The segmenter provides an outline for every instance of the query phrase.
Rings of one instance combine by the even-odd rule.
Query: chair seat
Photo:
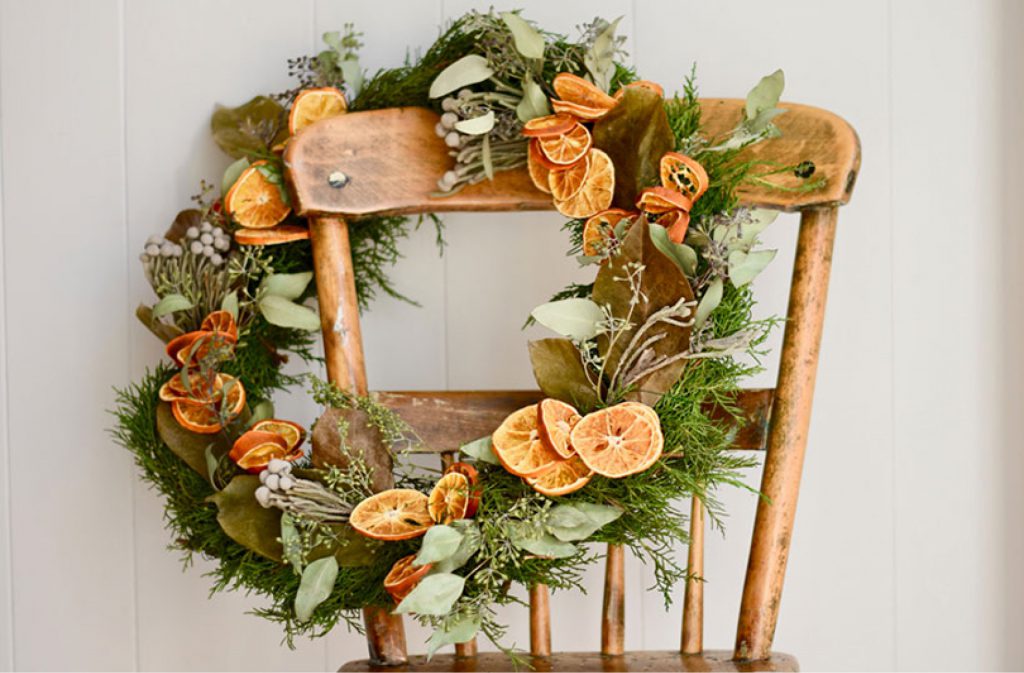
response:
[[[605,671],[614,672],[655,671],[799,671],[798,662],[794,656],[774,652],[769,659],[756,661],[734,661],[731,651],[707,651],[697,655],[685,655],[675,651],[654,651],[632,652],[619,656],[609,656],[598,653],[557,653],[547,657],[527,657],[532,669],[538,673],[553,672]],[[385,672],[418,671],[431,672],[445,671],[462,672],[508,672],[525,670],[514,666],[512,660],[502,653],[482,653],[473,657],[459,657],[455,655],[436,655],[429,661],[422,655],[411,656],[408,665],[395,667],[375,666],[367,659],[346,663],[339,671],[352,672],[380,671]]]

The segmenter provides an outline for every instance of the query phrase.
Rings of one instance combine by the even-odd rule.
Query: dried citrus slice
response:
[[[559,460],[558,454],[544,444],[540,438],[537,409],[537,405],[530,405],[514,412],[506,418],[492,436],[493,449],[500,462],[511,473],[521,477],[529,477],[539,475]]]
[[[412,554],[397,560],[383,581],[383,585],[396,604],[400,603],[419,583],[429,572],[434,564],[429,563],[419,566],[413,564],[417,555]]]
[[[680,192],[666,187],[657,186],[643,189],[637,200],[637,207],[645,212],[656,214],[662,214],[674,210],[682,210],[689,211],[692,207],[692,200]]]
[[[627,403],[600,410],[587,415],[576,424],[572,431],[570,441],[582,461],[595,472],[610,478],[620,478],[642,471],[652,451],[660,451],[659,445],[664,445],[659,425],[654,424],[647,413]]]
[[[522,130],[522,134],[528,137],[545,138],[558,136],[572,130],[576,122],[572,116],[561,114],[555,114],[535,118],[524,123]]]
[[[325,87],[304,90],[297,95],[292,105],[288,121],[289,133],[293,135],[316,121],[344,114],[347,110],[347,103],[343,92],[333,87]]]
[[[280,435],[270,432],[250,430],[243,434],[236,440],[229,453],[229,457],[240,467],[251,473],[258,473],[268,465],[271,460],[276,459],[289,460],[289,449],[284,439]],[[298,455],[291,458],[293,460],[302,454],[298,451]]]
[[[205,334],[203,331],[193,331],[178,336],[172,339],[166,345],[166,352],[169,357],[179,365],[184,365],[186,357],[192,349],[194,342]]]
[[[215,386],[217,390],[227,390],[220,401],[219,406],[222,414],[229,418],[233,418],[241,413],[245,407],[246,397],[244,387],[240,380],[233,376],[226,374],[217,374],[217,381]]]
[[[286,218],[291,209],[283,200],[279,187],[268,179],[259,169],[263,166],[269,165],[267,161],[257,161],[244,171],[238,178],[225,196],[224,207],[236,222],[243,227],[263,229],[276,225]]]
[[[668,235],[669,239],[677,243],[682,243],[685,237],[690,219],[689,213],[681,210],[667,212],[659,217],[656,222],[668,230]]]
[[[538,403],[538,424],[540,431],[540,437],[546,446],[554,451],[563,459],[568,458],[576,452],[569,443],[570,432],[581,417],[578,411],[570,405],[559,400],[548,398]]]
[[[179,399],[190,399],[197,402],[209,403],[214,401],[214,395],[223,381],[214,376],[198,371],[187,372],[183,370],[164,383],[159,390],[159,399],[170,402]]]
[[[182,398],[171,402],[173,416],[182,427],[192,432],[200,434],[213,434],[221,430],[220,417],[212,403],[206,403]]]
[[[552,164],[544,157],[539,147],[539,141],[534,139],[529,142],[528,149],[528,160],[527,164],[528,170],[531,180],[536,188],[545,193],[550,193],[549,180],[549,175]]]
[[[466,518],[469,506],[471,484],[467,476],[459,472],[449,472],[442,476],[432,489],[429,497],[428,510],[433,521],[442,524],[448,524],[456,520]]]
[[[350,515],[350,523],[355,530],[363,535],[374,539],[390,541],[409,539],[423,535],[433,523],[428,510],[428,496],[418,491],[410,489],[390,489],[376,494],[365,499],[354,508]]]
[[[591,82],[571,73],[563,72],[554,77],[552,85],[558,97],[564,101],[593,108],[610,109],[618,102]]]
[[[575,196],[583,186],[591,167],[592,161],[590,151],[584,158],[569,166],[549,171],[548,178],[549,190],[555,200],[562,201],[567,200]]]
[[[648,454],[638,467],[637,472],[642,472],[650,468],[662,456],[664,442],[662,434],[662,441],[654,443]],[[652,407],[638,402],[625,402],[621,406],[627,406],[636,410],[644,414],[651,421],[661,434],[661,425],[660,418]]]
[[[586,121],[594,121],[603,117],[609,112],[611,108],[599,108],[556,99],[551,101],[552,108],[558,113],[566,115],[570,115],[575,118]]]
[[[692,158],[677,152],[668,152],[660,159],[660,179],[663,187],[674,189],[684,194],[694,202],[707,190],[710,181],[707,172],[701,164]]]
[[[610,249],[610,244],[614,239],[614,230],[616,226],[622,219],[635,217],[636,213],[620,209],[607,209],[588,218],[584,226],[582,237],[582,251],[585,256],[595,256],[607,254]]]
[[[588,129],[577,122],[571,130],[559,136],[539,139],[539,147],[544,157],[554,164],[561,166],[567,166],[573,164],[583,158],[591,148],[592,142],[592,137]]]
[[[258,422],[252,426],[251,431],[258,431],[269,432],[279,436],[284,440],[288,449],[293,450],[301,445],[305,437],[306,432],[304,428],[300,425],[291,421],[278,419],[268,419]]]
[[[561,460],[539,476],[526,479],[527,483],[536,491],[544,495],[555,497],[569,494],[578,490],[587,484],[593,475],[593,471],[588,468],[579,457],[575,455],[565,460]]]
[[[568,200],[555,200],[555,207],[561,214],[574,218],[587,218],[601,211],[608,209],[613,197],[615,181],[614,168],[611,160],[606,153],[598,149],[591,149],[591,167],[583,186],[576,195]]]
[[[262,229],[240,229],[234,233],[235,241],[240,245],[259,245],[263,246],[283,244],[302,240],[306,240],[310,238],[309,230],[304,226],[279,224],[273,227]]]
[[[626,89],[635,87],[649,90],[658,94],[659,96],[664,97],[664,91],[660,84],[647,80],[638,80],[622,87],[612,96],[617,100],[621,99]]]
[[[476,513],[479,506],[481,494],[481,489],[479,485],[479,475],[477,470],[470,464],[463,462],[454,462],[445,469],[445,474],[455,472],[463,475],[468,479],[470,486],[468,506],[464,518],[472,518]]]
[[[228,310],[219,310],[210,313],[204,318],[200,328],[203,331],[208,331],[220,334],[224,338],[237,343],[238,335],[238,328],[233,316]]]

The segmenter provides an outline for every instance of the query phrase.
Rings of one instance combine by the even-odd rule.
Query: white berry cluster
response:
[[[204,221],[198,226],[191,226],[186,231],[184,242],[193,255],[206,257],[215,267],[224,264],[224,255],[231,247],[231,236],[221,228]]]
[[[272,459],[268,464],[267,468],[261,471],[259,478],[262,485],[256,489],[254,496],[262,507],[269,508],[274,504],[272,494],[285,494],[295,486],[295,481],[291,475],[292,466],[290,462],[278,459]]]
[[[158,258],[179,257],[183,254],[183,250],[182,246],[165,239],[157,235],[153,235],[148,238],[143,252],[140,256],[140,259],[145,266],[149,266]]]
[[[462,120],[460,113],[460,108],[470,97],[473,93],[468,89],[461,89],[456,96],[450,96],[443,99],[441,105],[443,112],[438,123],[435,127],[435,134],[444,139],[447,146],[453,149],[457,149],[463,146],[467,140],[467,136],[460,133],[455,129],[455,124]],[[448,191],[454,187],[459,176],[454,170],[448,170],[438,182],[438,187],[443,191]]]

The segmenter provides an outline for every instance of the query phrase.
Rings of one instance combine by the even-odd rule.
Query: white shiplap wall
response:
[[[569,32],[593,15],[620,16],[638,72],[673,89],[696,60],[704,95],[736,96],[777,66],[788,74],[787,98],[834,109],[860,131],[865,159],[854,202],[842,212],[812,435],[777,646],[799,655],[805,669],[982,669],[1024,666],[1024,653],[1011,636],[1024,628],[1021,532],[1021,445],[1012,432],[1021,393],[1012,330],[1022,324],[1019,219],[1011,202],[1024,130],[1008,105],[1020,91],[1022,53],[1014,39],[1024,24],[1018,1],[866,0],[857,4],[790,0],[769,3],[648,0],[526,1],[515,4],[547,28]],[[228,161],[210,141],[206,125],[214,103],[238,104],[254,94],[285,87],[285,58],[316,50],[320,34],[352,21],[367,34],[363,62],[368,69],[392,65],[433,40],[441,23],[483,3],[469,0],[217,0],[0,0],[0,646],[0,667],[26,669],[330,670],[365,651],[361,637],[340,632],[288,651],[274,626],[243,613],[258,603],[237,593],[208,599],[203,563],[183,574],[161,526],[161,502],[137,481],[129,458],[108,439],[111,387],[137,377],[160,356],[158,345],[131,317],[132,308],[151,296],[134,259],[146,236],[163,230],[202,178],[217,179]],[[532,385],[520,317],[577,273],[564,262],[557,215],[446,216],[448,249],[440,258],[426,229],[411,237],[395,279],[422,308],[381,299],[364,319],[369,376],[374,388],[500,388]],[[748,495],[731,492],[728,538],[710,540],[708,593],[708,646],[730,647],[754,504]],[[646,569],[630,560],[627,646],[670,649],[678,642],[679,607],[664,613]],[[591,596],[554,596],[553,640],[559,649],[589,649],[597,646],[600,567],[589,574]],[[769,235],[785,251],[759,282],[764,314],[784,312],[795,220],[787,216]],[[316,409],[299,396],[278,401],[283,414],[312,420]],[[512,641],[528,640],[522,612],[508,610]],[[410,626],[410,644],[422,643],[424,632]]]

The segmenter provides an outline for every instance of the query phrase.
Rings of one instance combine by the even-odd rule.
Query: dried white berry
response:
[[[191,243],[189,249],[192,254],[197,255],[202,254],[204,246],[200,241],[196,240]]]
[[[269,470],[265,469],[263,469],[259,474],[259,480],[261,484],[265,484],[266,479],[269,474],[270,474]]]
[[[453,131],[448,134],[445,138],[446,145],[452,148],[458,148],[461,144],[461,137],[459,133]]]
[[[442,100],[441,106],[443,111],[449,112],[454,110],[458,107],[458,102],[452,97],[447,97]]]
[[[254,493],[256,499],[261,506],[265,508],[270,508],[270,497],[271,493],[270,489],[265,486],[260,486]]]
[[[291,468],[291,464],[287,461],[279,459],[272,459],[268,464],[267,469],[273,474],[279,474],[290,473]]]
[[[211,263],[216,266],[220,266],[223,262],[223,257],[218,253],[213,253],[210,257]]]
[[[194,239],[199,237],[200,233],[198,228],[194,226],[190,226],[186,231],[186,237],[190,239]]]
[[[214,239],[211,233],[202,233],[199,239],[204,245],[211,245]]]
[[[467,99],[471,96],[473,92],[468,88],[464,88],[459,91],[457,95],[458,99],[463,100]]]
[[[452,129],[459,120],[459,116],[453,112],[446,112],[440,117],[440,122],[444,127],[448,129]]]
[[[264,482],[266,487],[272,491],[276,491],[278,489],[280,477],[276,474],[269,474]]]
[[[207,257],[213,256],[214,252],[212,245],[205,245],[202,250],[202,254]]]
[[[214,237],[220,237],[224,236],[224,232],[222,228],[220,227],[214,227],[211,232]]]
[[[181,245],[180,245],[175,244],[173,248],[173,256],[178,257],[180,257],[183,253],[183,249]]]
[[[151,235],[146,242],[147,245],[154,244],[159,245],[163,240],[161,236],[157,235]]]
[[[149,255],[144,252],[140,254],[139,259],[143,264],[147,264],[151,261]]]
[[[222,251],[228,250],[230,246],[230,239],[226,238],[219,238],[214,240],[214,245],[215,249]]]
[[[278,484],[280,490],[286,492],[290,490],[294,485],[294,481],[291,477],[287,476],[280,476]]]
[[[447,129],[439,121],[435,126],[435,134],[440,138],[444,138],[447,133]]]
[[[204,233],[212,231],[213,225],[209,222],[205,221],[200,224],[200,233]]]
[[[160,252],[160,246],[154,243],[149,243],[145,248],[145,253],[153,257],[159,256]]]

